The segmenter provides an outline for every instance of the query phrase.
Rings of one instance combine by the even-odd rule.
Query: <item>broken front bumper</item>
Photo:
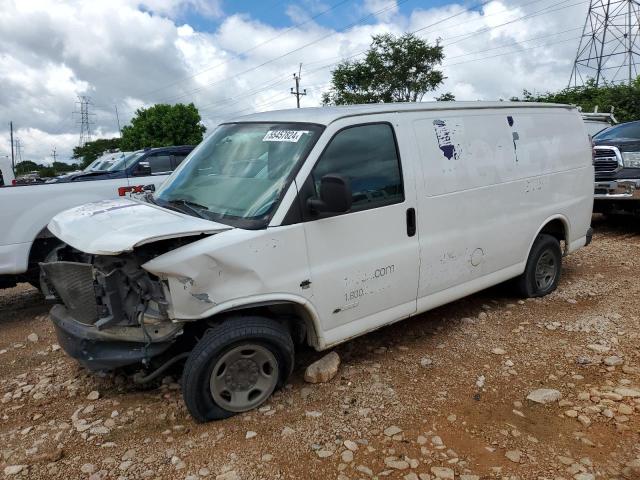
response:
[[[100,330],[95,326],[79,322],[72,317],[65,306],[58,304],[53,307],[50,313],[56,332],[59,343],[66,353],[77,360],[88,369],[96,371],[112,370],[119,367],[139,364],[143,364],[150,359],[165,352],[175,341],[176,337],[182,332],[181,324],[149,325],[144,328],[138,327],[113,327],[106,330]]]

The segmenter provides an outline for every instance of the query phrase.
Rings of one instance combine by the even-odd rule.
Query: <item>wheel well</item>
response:
[[[51,250],[64,243],[51,234],[47,228],[45,227],[34,240],[31,246],[29,254],[27,270],[25,277],[30,282],[38,278],[39,272],[39,262],[43,261]]]
[[[565,252],[567,245],[567,241],[568,235],[566,225],[561,219],[557,218],[548,222],[541,230],[538,234],[546,234],[550,235],[554,237],[560,242],[562,251]]]
[[[219,313],[207,321],[208,325],[216,324],[234,317],[241,317],[247,315],[264,317],[281,323],[286,326],[290,333],[294,344],[306,344],[313,347],[318,346],[318,338],[311,315],[303,306],[294,302],[286,301],[276,301],[266,303],[245,305]]]

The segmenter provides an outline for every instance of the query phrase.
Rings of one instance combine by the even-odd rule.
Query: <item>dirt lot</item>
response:
[[[25,285],[0,292],[0,453],[0,472],[10,478],[102,478],[335,479],[427,479],[438,478],[567,479],[640,479],[640,224],[628,222],[610,223],[594,218],[596,233],[593,245],[566,259],[564,275],[557,292],[543,299],[520,301],[495,288],[360,338],[336,348],[343,360],[337,377],[327,384],[309,385],[303,380],[305,366],[323,355],[309,350],[300,351],[291,383],[257,411],[208,425],[195,424],[186,412],[176,379],[167,377],[159,389],[138,392],[125,377],[97,377],[81,369],[59,349],[43,303],[36,291]],[[559,390],[563,397],[542,405],[526,399],[530,392],[542,388]]]

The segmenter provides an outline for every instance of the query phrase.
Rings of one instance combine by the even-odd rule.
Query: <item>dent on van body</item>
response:
[[[250,303],[264,295],[298,298],[299,304],[308,304],[311,299],[311,289],[304,288],[303,282],[309,279],[303,233],[301,229],[293,227],[271,227],[265,230],[246,230],[234,229],[190,244],[157,257],[144,264],[142,268],[167,281],[170,298],[170,316],[176,320],[194,320],[206,318],[224,309]]]

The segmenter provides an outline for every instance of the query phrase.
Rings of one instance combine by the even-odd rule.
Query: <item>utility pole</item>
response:
[[[305,96],[307,93],[305,88],[301,93],[299,89],[300,85],[301,75],[301,71],[302,63],[300,63],[299,70],[298,74],[294,73],[293,77],[295,81],[295,92],[293,87],[291,87],[291,94],[295,95],[296,96],[297,108],[300,108],[300,98],[301,96]]]
[[[15,172],[15,166],[14,147],[13,128],[13,124],[11,120],[9,123],[10,127],[10,131],[11,151],[11,158],[13,171]]]
[[[120,138],[122,138],[122,134],[121,127],[120,125],[118,112],[117,105],[114,105],[116,118],[117,122],[118,130],[119,130]]]
[[[77,122],[80,126],[79,146],[82,147],[86,143],[91,141],[91,127],[92,123],[91,118],[94,114],[89,113],[89,106],[91,103],[91,98],[88,96],[80,96],[79,94],[77,105],[79,105],[79,111],[75,111],[74,113],[79,115],[80,119]]]

